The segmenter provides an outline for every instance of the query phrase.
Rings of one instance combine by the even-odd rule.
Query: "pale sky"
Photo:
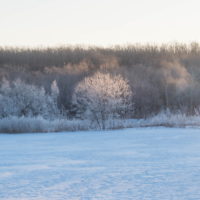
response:
[[[125,45],[129,43],[151,43],[182,42],[190,42],[195,41],[200,42],[200,0],[0,0],[0,46],[49,46],[86,44],[84,45],[99,45],[104,46],[121,44]]]

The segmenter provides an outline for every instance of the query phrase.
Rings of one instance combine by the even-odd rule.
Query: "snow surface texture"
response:
[[[26,134],[13,135],[3,134],[0,135],[0,199],[3,200],[44,200],[130,200],[200,200],[200,130],[192,128],[136,128],[131,129],[111,131],[71,132],[66,133]]]

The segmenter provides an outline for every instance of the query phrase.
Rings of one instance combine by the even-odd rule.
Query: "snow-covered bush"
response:
[[[70,131],[93,130],[98,130],[102,127],[96,127],[95,123],[92,123],[91,120],[77,120],[79,119],[69,120],[64,118],[54,119],[45,119],[41,116],[31,117],[22,117],[10,116],[12,117],[7,117],[0,119],[0,133],[19,133],[42,132],[53,132]],[[113,129],[133,128],[144,127],[159,126],[182,127],[191,126],[195,127],[199,127],[200,117],[199,115],[193,116],[187,116],[184,114],[178,113],[180,114],[174,114],[167,112],[163,111],[157,115],[150,118],[144,119],[109,119],[105,121],[104,125],[106,130]]]
[[[98,128],[105,129],[105,121],[109,119],[118,118],[122,118],[126,117],[129,111],[133,110],[132,99],[133,94],[127,80],[123,79],[123,77],[119,75],[114,75],[97,72],[93,76],[87,77],[76,86],[73,96],[73,103],[77,106],[80,116],[85,119],[89,119],[98,124]]]
[[[200,126],[200,116],[198,115],[186,115],[185,113],[178,111],[180,112],[172,112],[168,109],[163,111],[162,111],[156,115],[152,116],[148,118],[139,120],[138,126],[140,127],[157,126],[161,126],[176,127],[195,126]]]
[[[91,128],[89,121],[85,120],[74,120],[60,119],[56,119],[52,120],[46,119],[40,116],[34,117],[20,117],[12,116],[6,118],[0,119],[0,133],[28,133],[35,132],[33,133],[40,132],[52,132],[71,131],[90,130]]]
[[[59,109],[58,111],[57,104],[55,94],[53,95],[48,95],[43,88],[35,87],[37,86],[27,84],[18,79],[12,83],[10,83],[6,80],[4,79],[2,85],[1,83],[0,92],[0,103],[1,101],[0,110],[0,117],[2,118],[10,116],[19,116],[17,117],[26,116],[42,116],[45,118],[50,118],[54,116],[59,114]]]

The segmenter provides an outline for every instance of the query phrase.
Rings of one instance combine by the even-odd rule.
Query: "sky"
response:
[[[122,45],[137,43],[154,43],[158,44],[170,42],[182,42],[187,43],[195,41],[200,42],[200,0],[0,0],[0,46],[48,46],[71,45],[95,45],[99,46]]]

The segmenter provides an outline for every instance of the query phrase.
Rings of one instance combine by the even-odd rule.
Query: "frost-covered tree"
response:
[[[58,81],[54,80],[51,85],[51,101],[52,99],[54,103],[56,108],[58,107],[58,100],[60,92],[59,88],[57,84],[57,82]],[[56,112],[55,114],[57,114]]]
[[[132,98],[133,94],[127,80],[123,79],[123,77],[119,75],[114,75],[97,72],[93,76],[87,77],[76,86],[73,96],[73,102],[77,107],[80,112],[81,116],[88,119],[93,120],[97,123],[100,128],[105,129],[105,123],[107,119],[112,118],[117,118],[126,116],[129,111],[133,109]]]
[[[0,94],[0,118],[2,118],[7,117],[12,115],[16,115],[16,114],[18,110],[17,106],[16,108],[13,101],[12,98],[11,98],[8,96],[4,96]]]
[[[59,89],[57,83],[57,82],[58,81],[54,80],[51,85],[51,95],[55,97],[56,99],[58,97],[59,93]]]
[[[11,84],[8,81],[4,80],[1,85],[0,90],[0,99],[1,103],[0,108],[0,117],[15,116],[42,116],[45,118],[51,118],[55,115],[59,113],[54,97],[50,95],[47,95],[44,89],[45,88],[40,88],[33,85],[30,85],[23,82],[19,79],[18,79]]]

